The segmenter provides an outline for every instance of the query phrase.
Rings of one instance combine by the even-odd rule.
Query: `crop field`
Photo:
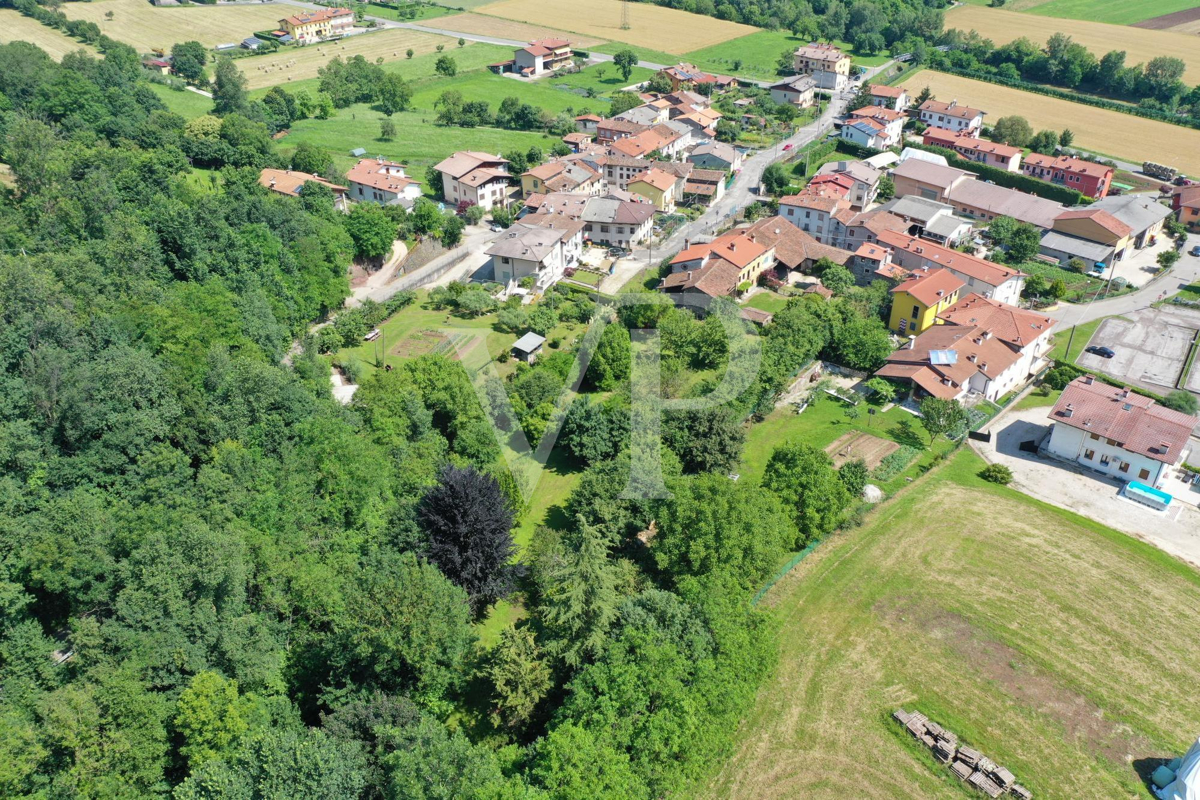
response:
[[[1139,163],[1147,160],[1170,164],[1190,175],[1200,175],[1200,131],[993,84],[929,70],[921,70],[910,75],[901,83],[912,92],[919,92],[927,85],[940,100],[955,99],[986,111],[989,123],[1007,115],[1023,115],[1035,130],[1069,128],[1076,134],[1075,145],[1094,152]]]
[[[899,449],[900,445],[896,442],[861,431],[845,434],[824,449],[832,459],[835,466],[839,467],[848,461],[859,459],[864,461],[868,469],[875,469],[889,455]]]
[[[1189,10],[1198,6],[1197,0],[1154,0],[1150,3],[1145,0],[1050,0],[1028,9],[1029,13],[1045,16],[1084,20],[1120,25],[1130,25],[1155,17]]]
[[[562,29],[607,40],[617,40],[674,54],[683,54],[753,33],[758,30],[750,26],[646,3],[630,3],[628,8],[631,26],[628,30],[621,30],[622,2],[618,0],[502,0],[477,9],[483,14],[521,21],[536,19]]]
[[[574,48],[589,48],[604,43],[605,39],[590,37],[510,19],[473,13],[464,13],[437,19],[436,27],[466,33],[524,42],[546,37],[562,37],[570,40]]]
[[[55,29],[42,24],[11,9],[0,9],[0,44],[6,44],[17,40],[29,42],[39,47],[54,59],[59,60],[66,54],[81,49],[95,54],[94,48],[70,37]]]
[[[779,619],[780,665],[744,724],[733,756],[711,781],[687,794],[715,798],[975,798],[888,717],[896,707],[916,708],[1013,772],[1039,798],[1151,798],[1143,780],[1158,762],[1184,753],[1200,728],[1200,713],[1186,699],[1200,681],[1200,573],[1147,544],[975,477],[985,462],[964,449],[943,466],[876,511],[863,526],[838,534],[811,554],[764,597]]]
[[[416,55],[436,52],[437,45],[443,45],[447,52],[457,50],[456,40],[448,37],[404,29],[390,29],[382,31],[345,38],[336,42],[295,47],[286,47],[267,55],[239,59],[237,63],[247,78],[248,88],[253,89],[318,77],[318,69],[337,56],[347,59],[360,54],[373,63],[379,58],[389,61],[406,60],[406,51],[411,48]]]
[[[1169,30],[1153,30],[1079,20],[1032,21],[1028,15],[1009,11],[975,6],[961,6],[946,13],[946,28],[975,29],[999,45],[1024,36],[1039,44],[1044,44],[1047,38],[1057,32],[1062,32],[1089,49],[1099,58],[1111,50],[1124,50],[1127,54],[1126,64],[1145,63],[1160,55],[1180,58],[1188,65],[1183,80],[1189,84],[1200,83],[1200,43],[1195,36]]]
[[[266,4],[228,6],[196,5],[182,7],[156,7],[143,0],[105,0],[95,3],[65,3],[60,10],[70,18],[95,22],[106,35],[129,44],[144,53],[156,47],[168,49],[174,44],[183,41],[196,40],[207,46],[230,42],[239,42],[256,31],[274,29],[282,17],[292,13],[291,7]],[[111,21],[104,16],[111,11],[115,15]]]

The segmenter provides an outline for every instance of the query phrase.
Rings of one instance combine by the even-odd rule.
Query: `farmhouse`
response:
[[[945,128],[931,127],[922,132],[923,144],[952,149],[966,159],[1013,172],[1021,171],[1022,149],[981,139],[966,133]]]
[[[889,329],[903,336],[920,334],[934,326],[940,313],[957,302],[960,290],[965,286],[964,282],[947,269],[937,269],[921,268],[891,290],[893,297]]]
[[[797,75],[780,81],[769,87],[771,97],[773,101],[779,104],[789,104],[802,109],[813,105],[817,83],[810,75]]]
[[[810,74],[818,88],[840,92],[847,88],[849,81],[851,58],[836,46],[825,43],[813,42],[797,49],[793,55],[793,71],[799,74]]]
[[[678,198],[678,184],[682,183],[677,176],[656,167],[651,167],[630,180],[628,186],[629,191],[644,198],[653,205],[656,209],[665,213],[673,213]]]
[[[1065,389],[1050,413],[1053,428],[1044,449],[1049,455],[1076,463],[1122,481],[1136,481],[1157,487],[1167,475],[1187,458],[1189,437],[1198,422],[1197,418],[1160,406],[1151,399],[1135,394],[1127,388],[1116,388],[1100,383],[1090,374],[1074,379]]]
[[[524,47],[514,51],[514,70],[525,77],[537,77],[555,71],[572,62],[570,42],[562,38],[546,38],[533,41]]]
[[[958,104],[957,100],[946,103],[931,98],[921,105],[918,110],[918,116],[920,121],[931,127],[938,127],[957,132],[975,133],[981,130],[985,112]]]
[[[903,87],[878,84],[871,84],[868,90],[873,105],[889,108],[899,111],[903,111],[910,105],[910,98],[907,92]]]
[[[342,35],[350,31],[354,23],[354,12],[349,8],[337,7],[304,12],[279,20],[280,27],[298,43],[307,44]]]
[[[526,217],[512,226],[484,252],[492,258],[494,279],[510,291],[517,287],[521,279],[531,276],[535,278],[532,290],[541,294],[563,277],[565,269],[578,263],[582,250],[582,233],[585,223],[560,216],[539,214]]]
[[[878,234],[878,243],[891,250],[896,264],[912,272],[924,269],[946,269],[962,282],[967,290],[1004,303],[1017,304],[1024,286],[1026,276],[1018,270],[942,246],[929,241],[893,231],[886,231]]]
[[[373,202],[383,205],[402,205],[409,209],[421,195],[420,185],[414,180],[407,177],[405,165],[378,159],[361,159],[346,173],[351,199],[360,202]]]
[[[1025,384],[1048,363],[1046,356],[1051,348],[1050,335],[1055,322],[1050,318],[1006,304],[986,299],[977,294],[971,294],[939,314],[939,322],[890,355],[875,375],[911,384],[919,394],[948,399],[962,399],[971,394],[994,401]]]
[[[507,166],[509,162],[501,157],[473,151],[459,151],[435,165],[435,169],[442,174],[444,196],[448,202],[456,205],[463,200],[474,203],[487,210],[505,201],[510,180]]]
[[[301,195],[305,184],[311,182],[327,187],[334,193],[334,207],[338,210],[343,211],[347,210],[347,187],[336,185],[321,177],[298,171],[266,168],[261,171],[259,179],[259,184],[274,192],[294,197]]]
[[[686,159],[697,166],[709,169],[718,169],[731,172],[736,171],[741,167],[743,160],[742,153],[730,145],[722,142],[712,142],[699,145],[693,149]]]
[[[1077,190],[1086,196],[1099,199],[1107,196],[1114,173],[1113,168],[1094,162],[1068,155],[1050,156],[1032,152],[1026,159],[1021,168],[1026,175]]]
[[[522,196],[526,198],[534,194],[544,194],[552,192],[572,192],[590,195],[600,195],[605,187],[602,174],[585,163],[577,161],[553,160],[544,163],[520,175]]]

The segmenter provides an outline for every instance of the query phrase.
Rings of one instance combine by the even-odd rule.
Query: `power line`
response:
[[[629,30],[631,26],[630,21],[629,6],[630,0],[622,0],[621,5],[622,9],[621,30]]]

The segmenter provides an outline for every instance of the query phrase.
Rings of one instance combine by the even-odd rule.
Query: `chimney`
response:
[[[968,360],[974,364],[977,360],[977,355],[973,353],[968,356]]]
[[[1068,403],[1065,407],[1062,412],[1062,416],[1065,418],[1071,418],[1074,413],[1073,405]]]
[[[990,330],[985,330],[983,334],[983,339],[985,340],[989,340],[992,338],[993,334]]]
[[[1119,395],[1120,398],[1123,399],[1128,398],[1130,391],[1129,387],[1123,387]]]
[[[912,350],[915,349],[915,342],[916,336],[911,334],[908,338],[907,347],[908,350]]]
[[[1090,385],[1094,384],[1094,376],[1090,374],[1084,376],[1084,385]]]

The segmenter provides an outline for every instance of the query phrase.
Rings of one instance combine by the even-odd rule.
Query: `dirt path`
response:
[[[353,288],[350,295],[344,303],[347,308],[358,307],[374,291],[391,281],[408,252],[407,244],[402,240],[394,240],[392,251],[387,260],[380,269],[370,274],[364,283]]]

